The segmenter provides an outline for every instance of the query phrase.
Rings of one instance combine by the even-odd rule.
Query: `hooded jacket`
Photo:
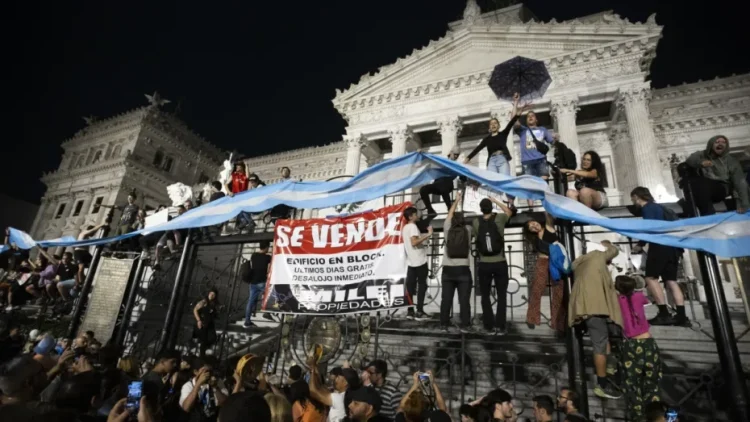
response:
[[[729,190],[737,201],[739,207],[746,209],[750,207],[750,195],[748,192],[748,188],[742,168],[739,162],[729,154],[729,145],[728,138],[722,135],[718,135],[709,139],[705,151],[698,151],[692,154],[687,158],[686,163],[697,170],[702,177],[723,182],[729,184]],[[720,138],[727,139],[727,147],[721,155],[717,157],[713,150],[714,143]],[[711,160],[714,165],[707,167],[703,167],[701,163],[705,160]]]

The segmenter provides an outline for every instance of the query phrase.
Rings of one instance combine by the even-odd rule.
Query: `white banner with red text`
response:
[[[275,227],[272,263],[266,286],[263,304],[263,311],[298,314],[330,315],[373,311],[405,307],[412,304],[405,287],[406,259],[401,230],[404,224],[403,211],[412,204],[405,203],[375,210],[343,216],[304,220],[279,220]]]

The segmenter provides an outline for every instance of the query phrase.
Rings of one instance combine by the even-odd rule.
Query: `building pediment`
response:
[[[443,84],[445,89],[450,88],[452,81],[466,79],[491,71],[495,65],[518,55],[544,60],[552,70],[568,66],[601,56],[608,56],[621,45],[628,50],[632,44],[644,44],[644,40],[654,40],[647,43],[654,46],[661,32],[661,27],[657,25],[653,16],[645,23],[631,23],[614,15],[605,13],[594,19],[559,22],[514,21],[502,22],[484,21],[456,26],[442,38],[431,42],[424,48],[415,50],[409,55],[379,69],[375,73],[363,75],[357,84],[353,84],[345,91],[338,90],[333,102],[339,111],[345,113],[351,104],[384,96],[409,96],[411,91],[418,90],[427,85]]]

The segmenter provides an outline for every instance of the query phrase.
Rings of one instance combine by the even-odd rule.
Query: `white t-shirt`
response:
[[[328,415],[328,422],[339,422],[343,420],[346,416],[346,411],[344,397],[345,399],[345,393],[335,392],[335,391],[331,393],[331,399],[332,405],[330,408]]]
[[[193,390],[195,385],[195,379],[192,379],[184,384],[182,387],[179,400],[179,405],[182,406],[184,402]],[[214,389],[214,400],[218,400],[215,396],[216,389],[220,390],[223,395],[227,396],[229,395],[228,391],[221,381],[219,381]],[[209,388],[209,384],[204,384],[199,388],[201,388],[201,392],[198,397],[199,402],[202,400],[202,396],[205,391]],[[195,406],[200,406],[201,403],[196,403]]]
[[[413,223],[409,223],[404,226],[402,230],[402,237],[406,254],[406,259],[408,267],[419,267],[427,263],[427,252],[426,243],[424,242],[416,246],[412,246],[411,239],[413,237],[418,237],[422,236],[417,226]]]

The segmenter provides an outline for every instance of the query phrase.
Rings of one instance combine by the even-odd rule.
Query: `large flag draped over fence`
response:
[[[542,200],[545,209],[555,217],[596,225],[636,239],[672,246],[705,251],[724,257],[738,257],[747,255],[750,250],[750,214],[727,213],[668,222],[664,221],[633,219],[609,219],[575,201],[552,192],[545,180],[532,176],[511,177],[470,166],[435,155],[415,152],[379,163],[347,181],[315,182],[285,182],[263,187],[212,202],[192,210],[173,220],[150,228],[117,237],[79,241],[60,239],[37,242],[40,246],[86,246],[109,243],[133,236],[154,232],[217,225],[233,218],[241,212],[262,212],[280,204],[302,209],[326,208],[338,205],[372,200],[417,186],[426,184],[440,176],[461,175],[479,182],[494,191],[506,193],[522,199]]]

